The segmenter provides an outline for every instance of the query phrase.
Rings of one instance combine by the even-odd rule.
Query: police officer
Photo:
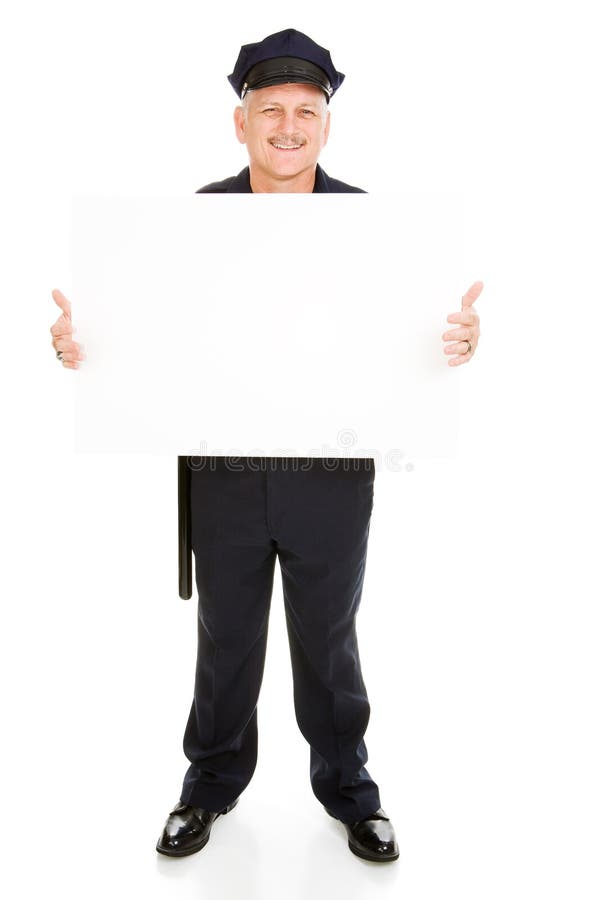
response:
[[[279,559],[291,657],[296,719],[310,747],[311,788],[326,812],[344,824],[352,852],[365,859],[384,862],[399,858],[393,825],[381,806],[378,786],[367,771],[364,735],[371,714],[357,646],[356,623],[365,569],[375,473],[373,459],[189,457],[188,461],[192,541],[198,594],[198,645],[194,694],[182,744],[189,763],[178,802],[171,810],[155,849],[162,854],[181,857],[198,851],[207,844],[214,821],[234,808],[253,775],[257,760],[257,704],[263,674],[275,560]],[[235,176],[206,185],[197,192],[364,192],[326,174],[317,161],[330,132],[329,102],[346,77],[335,69],[329,52],[300,31],[287,29],[242,47],[229,81],[242,102],[233,113],[237,138],[248,147],[249,165]],[[478,281],[463,298],[463,312],[447,318],[463,325],[442,337],[458,341],[445,349],[466,361],[473,355],[479,334],[477,314],[469,308],[483,287]],[[71,337],[70,304],[57,290],[52,295],[64,311],[52,330],[54,345],[66,366],[77,369],[80,349]]]

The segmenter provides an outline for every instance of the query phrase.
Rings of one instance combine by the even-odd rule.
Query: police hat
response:
[[[268,36],[260,42],[242,46],[232,74],[227,77],[229,81],[241,100],[247,91],[281,83],[307,83],[316,85],[324,91],[328,103],[330,98],[341,85],[345,75],[334,68],[329,51],[315,43],[310,37],[294,29],[287,29]]]

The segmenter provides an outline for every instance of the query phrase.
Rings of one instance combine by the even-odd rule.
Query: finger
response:
[[[75,330],[71,325],[70,320],[66,320],[62,315],[50,328],[50,333],[55,337],[72,334]]]
[[[52,345],[56,351],[80,352],[84,353],[84,346],[71,340],[67,337],[53,339]]]
[[[85,359],[85,356],[77,351],[68,350],[66,351],[62,351],[62,360],[73,361],[80,361]]]
[[[473,355],[472,351],[471,353],[460,354],[447,361],[449,366],[456,366],[461,365],[470,361]]]
[[[443,341],[451,340],[467,340],[471,338],[472,334],[472,329],[463,326],[452,329],[446,332],[442,336]]]
[[[57,350],[71,350],[80,347],[76,342],[72,341],[68,335],[67,335],[57,337],[52,340],[52,346]]]
[[[59,289],[54,289],[52,292],[52,296],[54,300],[61,309],[64,315],[67,319],[71,319],[71,305],[69,300],[65,296]]]
[[[483,288],[483,282],[477,280],[462,297],[462,308],[464,308],[472,305],[482,292]]]
[[[479,317],[476,311],[470,308],[465,308],[464,310],[450,314],[447,318],[447,322],[459,323],[473,325],[479,322]]]
[[[85,355],[84,348],[75,342],[64,340],[60,340],[53,342],[54,350],[63,354],[63,358],[78,359],[85,359]]]
[[[80,365],[76,362],[64,361],[63,359],[63,365],[65,368],[78,369]]]
[[[444,352],[449,355],[454,354],[465,354],[468,350],[468,343],[465,341],[462,341],[448,345],[444,348]]]
[[[77,329],[71,326],[70,322],[61,316],[50,328],[50,332],[53,337],[59,337],[76,333]]]

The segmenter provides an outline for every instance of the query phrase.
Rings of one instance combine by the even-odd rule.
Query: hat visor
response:
[[[287,72],[281,74],[276,73],[265,75],[258,79],[252,82],[252,86],[248,88],[246,92],[252,91],[271,86],[288,83],[301,83],[314,85],[322,90],[325,95],[327,102],[329,102],[330,95],[321,80],[307,73],[301,74],[294,74]]]

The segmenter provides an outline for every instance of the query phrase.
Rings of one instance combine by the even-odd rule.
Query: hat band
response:
[[[301,58],[291,57],[279,57],[262,61],[251,68],[245,78],[240,95],[242,100],[248,91],[283,83],[309,83],[315,85],[325,92],[328,102],[333,92],[330,82],[324,70],[308,61]]]

